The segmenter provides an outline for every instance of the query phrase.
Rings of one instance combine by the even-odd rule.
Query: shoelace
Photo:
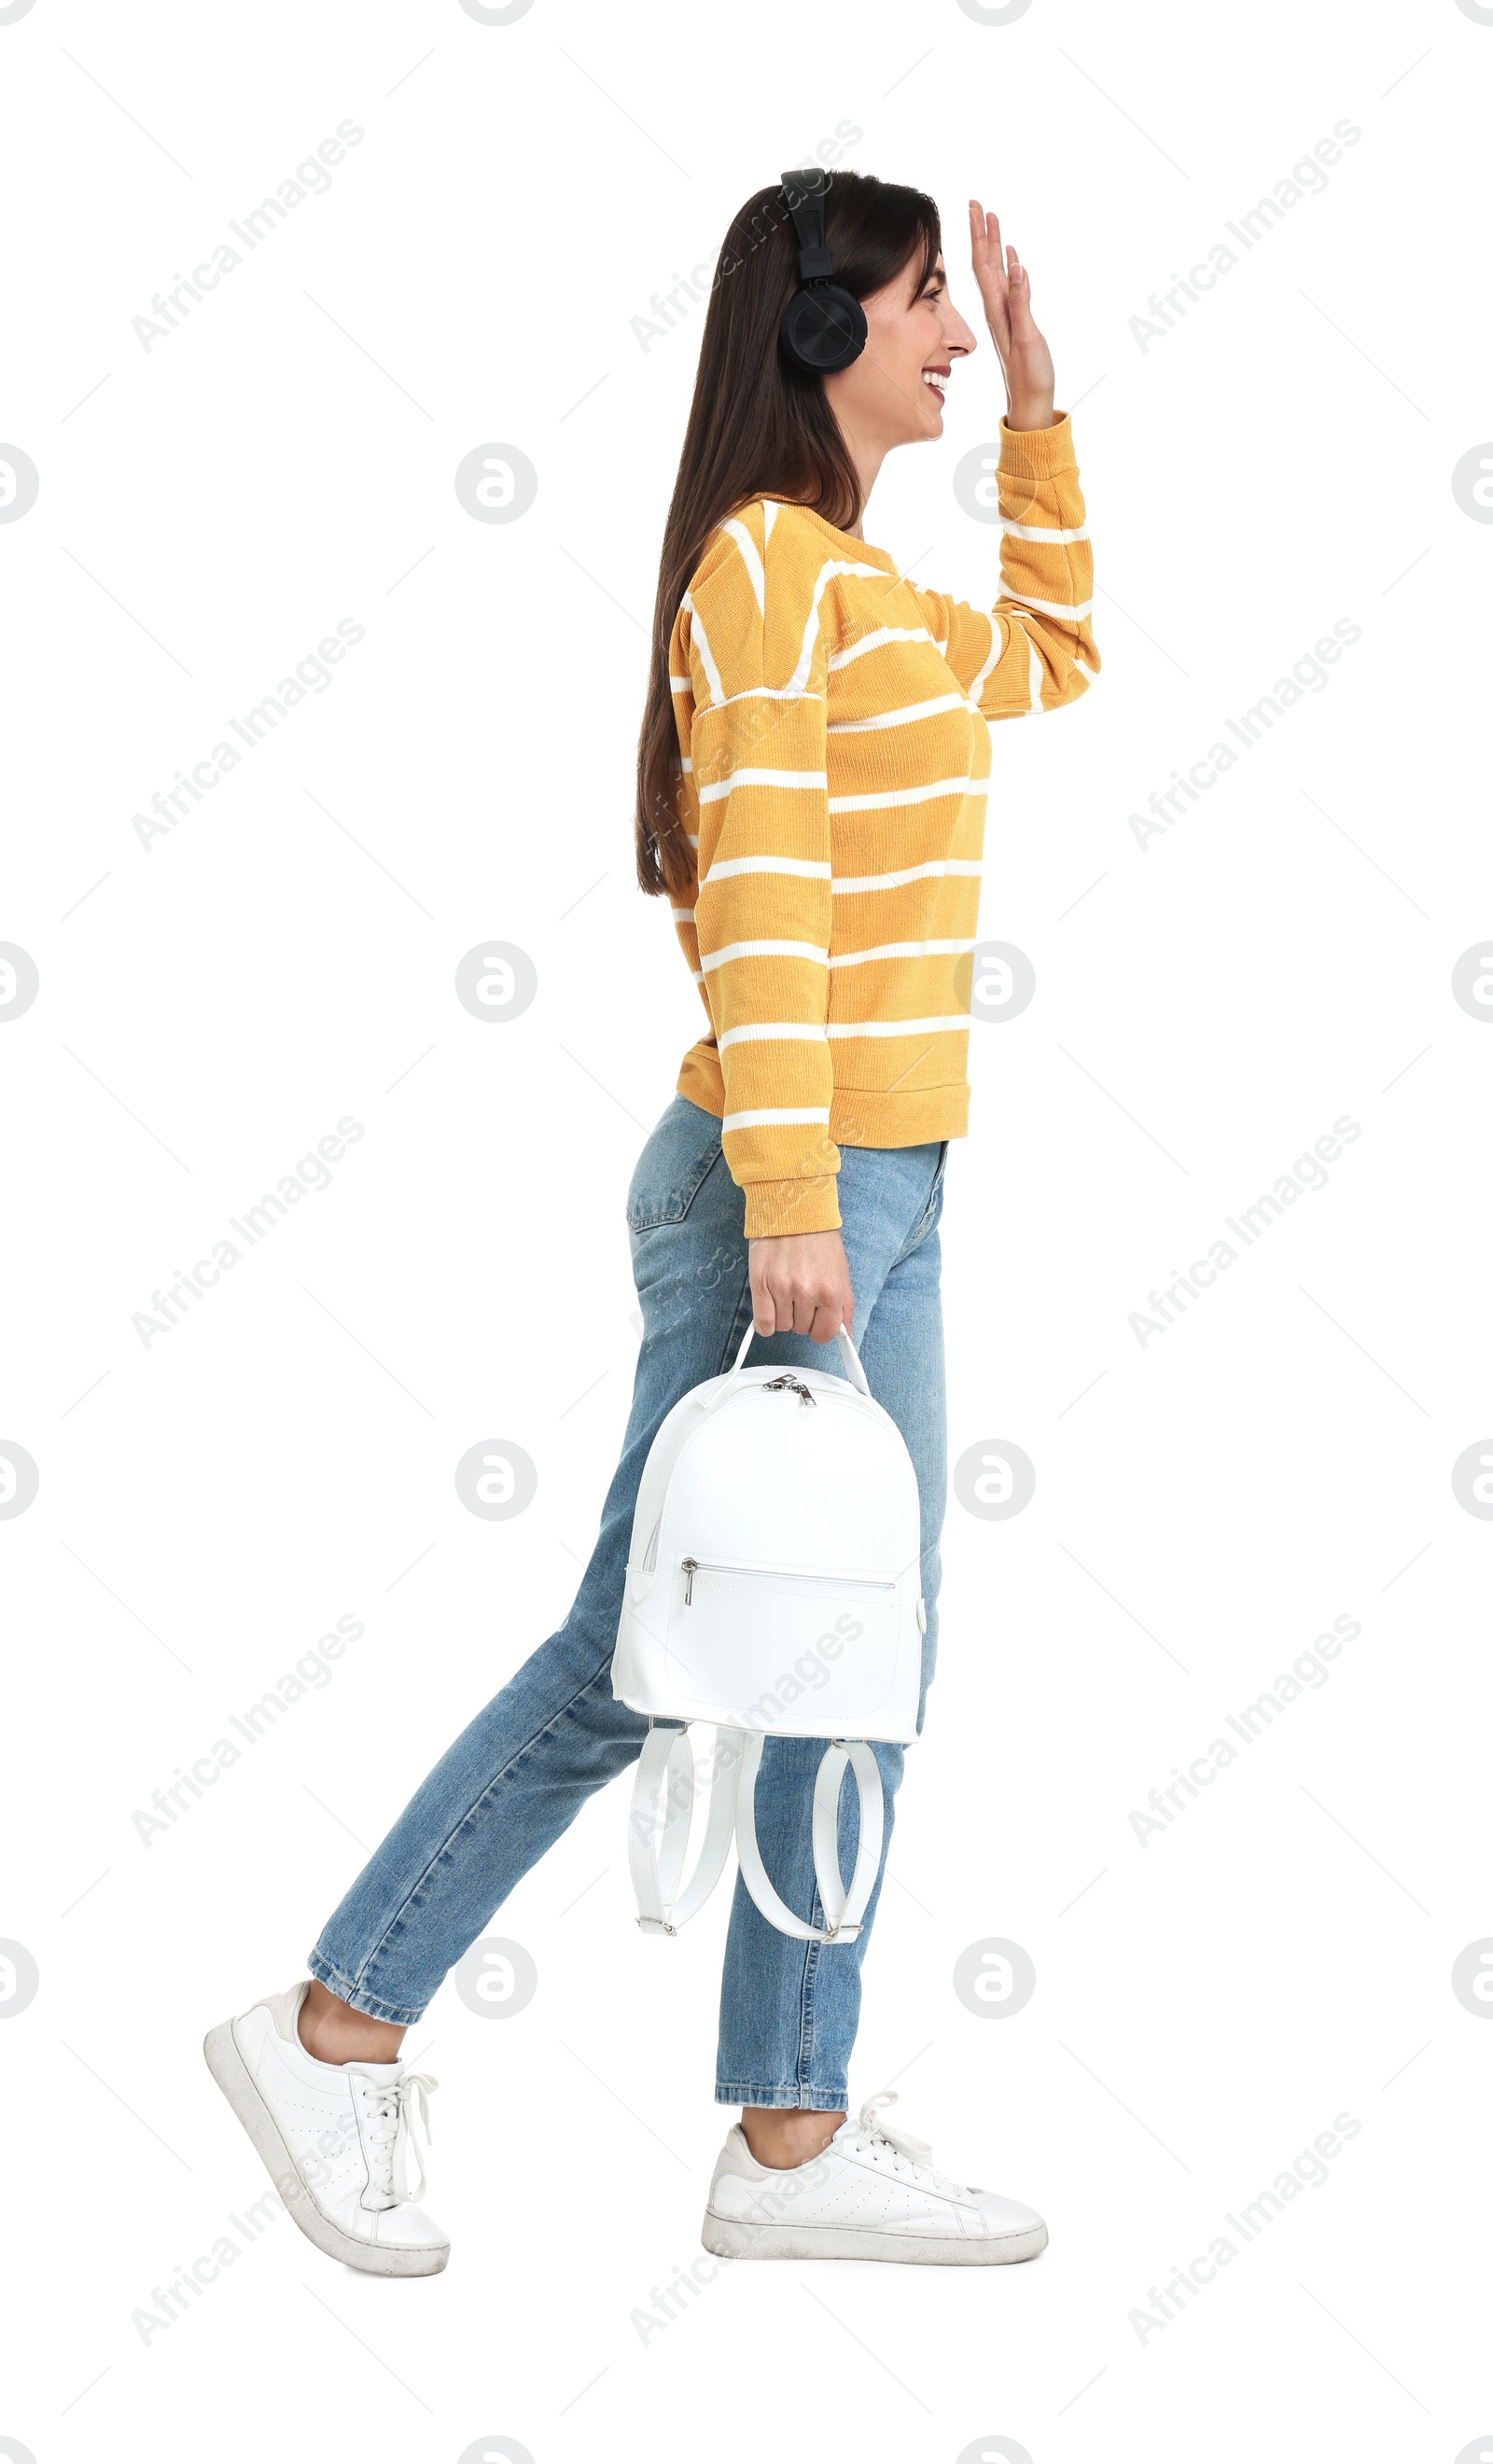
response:
[[[371,2160],[369,2189],[382,2194],[385,2204],[404,2204],[423,2196],[427,2184],[423,2156],[415,2132],[415,2108],[428,2145],[431,2138],[428,2098],[440,2084],[430,2074],[406,2073],[394,2081],[363,2081],[366,2115],[366,2139]],[[419,2171],[419,2183],[411,2189],[407,2180],[407,2156],[412,2149]]]
[[[898,2101],[897,2091],[881,2091],[863,2105],[857,2117],[858,2135],[856,2145],[889,2149],[893,2168],[900,2174],[906,2169],[926,2176],[927,2184],[945,2195],[967,2196],[965,2186],[958,2185],[933,2166],[931,2143],[887,2122],[883,2108]]]

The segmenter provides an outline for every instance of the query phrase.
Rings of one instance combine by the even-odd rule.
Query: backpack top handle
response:
[[[739,1379],[746,1354],[756,1331],[755,1324],[749,1321],[733,1368],[722,1384],[710,1384],[700,1390],[698,1398],[703,1409],[714,1407],[727,1400]],[[864,1396],[870,1398],[871,1392],[863,1365],[847,1330],[842,1322],[838,1331],[838,1339],[848,1381]]]

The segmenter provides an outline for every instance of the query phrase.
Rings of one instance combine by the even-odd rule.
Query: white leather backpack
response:
[[[650,1717],[630,1807],[629,1861],[644,1932],[671,1935],[702,1905],[721,1874],[734,1831],[742,1876],[758,1909],[779,1930],[804,1940],[843,1944],[855,1940],[879,1868],[884,1824],[881,1774],[868,1742],[914,1740],[926,1615],[920,1593],[920,1510],[915,1470],[899,1427],[873,1397],[847,1331],[838,1332],[847,1375],[742,1366],[755,1329],[749,1324],[733,1369],[692,1389],[670,1412],[655,1436],[640,1480],[612,1679],[614,1697]],[[819,1930],[789,1910],[767,1875],[756,1837],[753,1798],[766,1735],[825,1738],[813,1796],[813,1861],[828,1929]],[[695,1725],[715,1727],[708,1813],[695,1871],[681,1887],[695,1796]],[[860,1830],[854,1875],[846,1891],[837,1856],[838,1806],[847,1761],[859,1788]]]

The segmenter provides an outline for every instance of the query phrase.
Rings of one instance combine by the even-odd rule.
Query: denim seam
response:
[[[894,1264],[899,1264],[921,1244],[932,1226],[938,1210],[938,1204],[943,1183],[944,1164],[941,1160],[935,1171],[923,1215]]]
[[[714,2091],[714,2101],[780,2110],[844,2111],[847,2109],[847,2091],[827,2088],[806,2090],[797,2083],[769,2083],[754,2081],[718,2081]]]
[[[609,1653],[593,1674],[542,1727],[523,1742],[451,1825],[362,1962],[354,1985],[361,1991],[370,1969],[399,1929],[457,1837],[498,1786],[535,1748],[597,1685],[611,1661]]]
[[[800,2039],[797,2068],[800,2084],[807,2088],[813,2068],[816,2035],[815,2006],[814,1999],[822,1945],[813,1941],[805,1943],[805,1956],[801,1991]],[[809,1924],[823,1927],[823,1918],[817,1880],[811,1901]]]

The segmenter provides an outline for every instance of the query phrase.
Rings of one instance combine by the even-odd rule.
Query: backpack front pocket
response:
[[[869,1715],[887,1697],[895,1671],[900,1613],[897,1578],[838,1574],[686,1558],[676,1559],[671,1570],[665,1660],[670,1680],[700,1703],[733,1704],[736,1722],[745,1727],[799,1727],[792,1708],[819,1696],[833,1718]]]

